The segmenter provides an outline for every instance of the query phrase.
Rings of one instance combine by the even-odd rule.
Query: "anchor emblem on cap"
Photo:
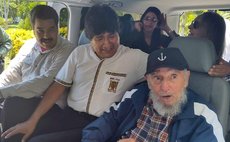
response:
[[[167,57],[162,54],[164,53],[161,53],[160,57],[158,57],[159,62],[160,61],[164,61]]]

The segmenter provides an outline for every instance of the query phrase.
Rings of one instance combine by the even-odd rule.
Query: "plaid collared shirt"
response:
[[[168,129],[170,124],[172,120],[172,117],[165,117],[161,116],[154,110],[152,104],[152,102],[149,98],[147,105],[145,106],[139,119],[138,119],[136,128],[131,131],[130,139],[131,138],[137,139],[136,140],[136,142],[168,142]]]

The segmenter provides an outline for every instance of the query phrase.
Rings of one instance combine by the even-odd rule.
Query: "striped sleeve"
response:
[[[218,142],[224,142],[223,129],[219,121],[216,113],[205,105],[206,104],[200,104],[202,103],[195,102],[194,105],[194,111],[195,115],[199,116],[203,116],[208,124],[210,124],[213,128],[213,133],[215,136]]]

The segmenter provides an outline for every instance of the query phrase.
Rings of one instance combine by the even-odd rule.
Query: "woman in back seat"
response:
[[[132,45],[129,47],[139,49],[147,53],[151,53],[151,52],[160,48],[166,48],[170,42],[171,40],[171,38],[170,37],[163,34],[161,28],[160,29],[161,23],[161,12],[158,8],[154,7],[149,7],[143,14],[139,22],[135,22],[135,26],[136,32],[135,31],[133,35],[134,41],[133,40]]]
[[[209,71],[209,75],[213,76],[226,77],[226,79],[229,80],[227,76],[229,76],[230,74],[230,64],[222,59],[223,49],[224,51],[224,45],[225,33],[226,27],[225,22],[223,17],[217,13],[213,12],[206,12],[196,17],[190,25],[189,28],[190,32],[188,36],[195,37],[206,38],[212,41],[215,47],[215,48],[218,58],[217,64],[212,66]],[[169,26],[168,26],[166,21],[166,17],[164,17],[162,21],[162,23],[164,23],[161,28],[167,32],[172,31]],[[170,32],[172,36],[176,32]]]

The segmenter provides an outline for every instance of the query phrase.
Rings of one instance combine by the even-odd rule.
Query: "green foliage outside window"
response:
[[[30,21],[30,19],[31,18],[27,17],[24,19],[20,20],[19,25],[18,23],[18,28],[29,30],[31,30],[32,29]]]
[[[182,36],[187,36],[189,34],[189,30],[188,28],[189,26],[196,17],[206,11],[190,11],[188,12],[183,13],[180,17],[179,34]]]
[[[189,34],[189,30],[188,27],[195,18],[199,15],[207,11],[208,10],[204,10],[200,11],[194,11],[184,12],[180,17],[179,33],[182,36],[186,36]],[[221,11],[217,10],[219,11],[215,11],[226,19],[229,19],[230,21],[230,12],[228,11]]]

